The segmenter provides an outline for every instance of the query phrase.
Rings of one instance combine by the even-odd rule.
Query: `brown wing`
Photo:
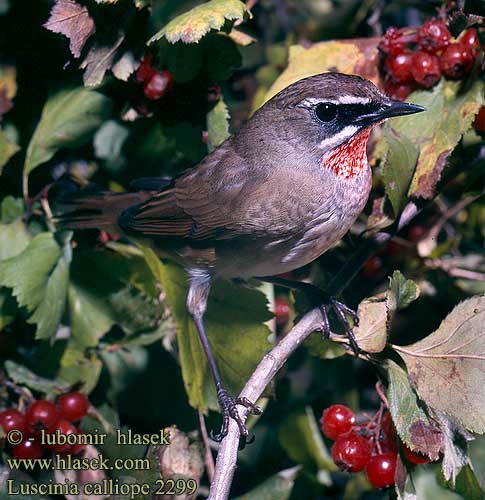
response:
[[[257,181],[257,175],[248,176],[241,158],[223,147],[213,153],[203,163],[176,179],[172,185],[140,205],[127,209],[120,218],[120,224],[125,230],[150,236],[167,237],[176,237],[195,240],[200,240],[230,238],[245,231],[240,222],[246,217],[240,213],[243,209],[240,196],[244,191],[251,190]]]

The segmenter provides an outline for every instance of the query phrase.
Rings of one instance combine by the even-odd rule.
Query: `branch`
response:
[[[278,343],[261,361],[240,394],[240,397],[245,397],[254,402],[258,400],[266,387],[285,363],[289,357],[296,349],[310,334],[321,326],[322,321],[320,310],[316,308],[307,313],[291,330],[286,336],[281,339]],[[238,448],[240,436],[238,425],[232,418],[229,424],[228,434],[224,439],[219,447],[213,481],[212,481],[208,500],[228,500],[233,477],[236,467]],[[237,407],[241,418],[245,421],[248,415],[248,409],[241,407]]]

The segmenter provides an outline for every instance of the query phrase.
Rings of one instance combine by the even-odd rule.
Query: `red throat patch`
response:
[[[367,161],[366,147],[368,139],[373,127],[368,127],[328,153],[321,159],[322,166],[333,171],[338,176],[347,179],[351,179],[361,174],[367,167],[368,159]]]

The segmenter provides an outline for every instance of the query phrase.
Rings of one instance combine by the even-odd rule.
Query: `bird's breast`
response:
[[[349,179],[340,177],[335,180],[333,195],[318,207],[313,214],[309,214],[303,227],[299,239],[295,241],[288,253],[282,258],[282,262],[290,263],[296,267],[300,267],[316,259],[343,237],[348,231],[365,206],[371,189],[371,174],[369,166],[359,176]]]

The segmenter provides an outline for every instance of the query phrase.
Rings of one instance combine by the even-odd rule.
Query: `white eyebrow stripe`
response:
[[[359,127],[352,125],[348,125],[338,133],[328,138],[322,140],[317,146],[321,149],[331,149],[336,146],[343,142],[347,139],[353,136],[357,131]]]
[[[363,97],[350,95],[344,95],[336,99],[314,98],[305,98],[302,102],[309,105],[315,105],[321,103],[344,104],[367,104],[371,102],[371,99],[367,97]]]

